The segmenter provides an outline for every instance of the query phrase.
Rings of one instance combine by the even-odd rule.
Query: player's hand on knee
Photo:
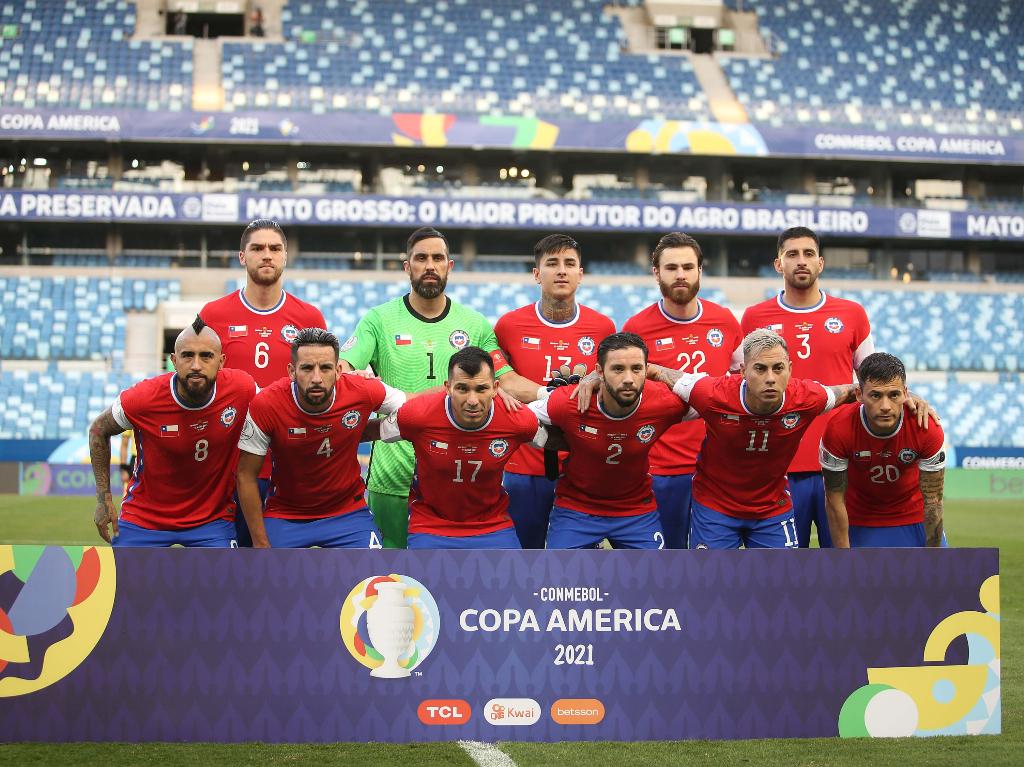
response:
[[[118,526],[117,514],[114,508],[112,498],[110,493],[106,493],[102,499],[98,500],[94,514],[94,522],[100,535],[107,543],[111,543],[113,538],[117,537],[119,531]]]

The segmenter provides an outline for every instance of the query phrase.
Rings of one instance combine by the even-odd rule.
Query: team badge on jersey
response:
[[[351,410],[342,415],[341,422],[344,427],[348,429],[353,429],[359,424],[361,416],[358,410]]]
[[[713,328],[708,331],[706,337],[707,341],[711,346],[716,348],[721,347],[724,342],[724,334],[719,328]]]
[[[585,356],[591,356],[594,352],[596,346],[593,338],[589,336],[585,336],[578,339],[577,346],[581,354]]]
[[[220,415],[220,421],[224,427],[230,427],[233,423],[237,415],[237,411],[234,407],[230,406],[222,411]]]
[[[506,439],[500,438],[491,441],[488,447],[490,454],[496,458],[500,458],[508,452],[509,448],[509,443]]]
[[[783,416],[781,422],[784,428],[788,429],[792,429],[797,426],[801,419],[800,413],[791,413]]]
[[[639,441],[644,444],[648,443],[655,437],[656,431],[655,427],[649,424],[647,424],[639,428],[636,434]]]
[[[901,450],[898,455],[899,460],[903,463],[910,464],[914,462],[918,458],[918,453],[911,449],[907,448]]]
[[[351,349],[356,345],[357,339],[356,335],[351,335],[345,342],[341,347],[340,351],[345,352]]]
[[[449,338],[449,342],[455,349],[460,350],[468,346],[470,342],[469,334],[463,330],[457,329],[450,334]]]
[[[839,334],[844,328],[844,324],[838,317],[829,317],[824,324],[825,329],[832,334]]]
[[[281,329],[281,336],[286,342],[290,344],[297,338],[299,331],[295,326],[288,324]]]

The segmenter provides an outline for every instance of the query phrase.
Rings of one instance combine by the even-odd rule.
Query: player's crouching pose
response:
[[[444,392],[427,394],[407,403],[385,421],[371,422],[363,438],[392,442],[403,439],[412,443],[415,454],[415,471],[409,497],[409,526],[408,549],[517,549],[521,546],[508,511],[509,497],[501,482],[505,465],[520,446],[531,442],[542,448],[547,434],[530,409],[510,410],[506,404],[494,404],[498,392],[491,355],[479,347],[467,347],[450,356]]]
[[[856,392],[859,403],[839,408],[829,423],[820,444],[820,460],[825,480],[827,509],[833,544],[836,548],[881,547],[936,547],[944,545],[942,507],[945,459],[943,430],[933,422],[927,430],[918,423],[907,404],[906,374],[904,364],[892,354],[874,353],[865,358],[857,370],[858,385]]]
[[[314,546],[360,548],[381,548],[380,533],[366,504],[357,451],[363,429],[374,412],[394,413],[406,400],[405,394],[376,380],[356,374],[339,375],[339,341],[333,334],[318,328],[302,329],[292,343],[292,358],[287,377],[260,391],[251,404],[239,443],[238,493],[255,548],[279,547],[298,548]],[[275,458],[266,507],[262,509],[257,478],[268,449]]]
[[[641,337],[631,333],[615,333],[602,340],[598,347],[597,375],[588,377],[587,390],[599,381],[597,396],[580,400],[579,406],[571,400],[570,386],[555,390],[548,399],[530,404],[542,423],[560,428],[571,453],[562,476],[558,479],[546,544],[551,549],[590,548],[607,538],[615,548],[662,549],[665,543],[650,476],[648,456],[657,439],[687,414],[688,408],[658,382],[645,387],[648,350]]]
[[[791,498],[785,472],[799,445],[801,437],[815,418],[837,405],[854,400],[852,385],[825,387],[813,380],[791,378],[791,364],[785,341],[771,330],[760,329],[747,334],[742,343],[743,362],[740,376],[706,377],[651,365],[650,375],[674,387],[673,391],[699,413],[707,424],[707,436],[698,457],[693,481],[690,548],[794,548],[798,546]]]
[[[89,433],[90,454],[98,493],[94,520],[101,537],[116,546],[164,546],[233,547],[235,543],[234,473],[238,457],[237,445],[245,413],[257,389],[252,377],[242,371],[221,368],[224,362],[219,337],[198,318],[177,337],[172,361],[176,371],[147,379],[122,392],[113,405],[94,420]],[[118,519],[110,494],[110,437],[133,428],[138,455]]]

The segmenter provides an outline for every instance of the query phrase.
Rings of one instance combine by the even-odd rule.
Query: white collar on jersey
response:
[[[604,409],[599,392],[596,399],[598,408],[602,415],[611,420],[618,421],[624,420],[635,414],[639,409],[642,402],[643,392],[641,391],[637,399],[636,405],[627,414],[620,416],[615,416],[609,413]]]
[[[337,389],[336,384],[332,391],[330,404],[328,406],[325,410],[318,412],[311,412],[304,409],[300,403],[297,394],[297,385],[295,381],[292,381],[290,388],[293,400],[299,410],[303,413],[314,417],[328,414],[333,407],[336,399]]]
[[[702,317],[703,311],[703,305],[699,298],[697,300],[698,308],[696,314],[688,318],[679,318],[669,313],[664,306],[664,299],[659,300],[657,305],[664,318],[671,322],[679,324],[688,324],[697,321]]]
[[[450,395],[446,395],[445,402],[445,411],[449,421],[454,427],[463,432],[471,433],[478,432],[487,428],[493,419],[495,406],[492,400],[489,414],[485,422],[480,426],[472,429],[463,427],[455,420],[451,406],[451,399]]]
[[[896,429],[888,435],[881,435],[873,432],[866,418],[865,406],[862,404],[859,410],[860,419],[863,426],[870,436],[880,439],[888,439],[898,434],[902,427],[904,418],[904,414],[902,408],[900,414],[898,423]]]
[[[534,306],[536,314],[540,322],[549,327],[556,328],[562,328],[574,325],[578,320],[580,316],[580,305],[574,301],[575,312],[572,318],[564,322],[552,322],[544,317],[541,310],[541,302],[537,301]]]
[[[779,292],[776,298],[777,303],[779,307],[786,311],[796,313],[810,313],[823,307],[828,297],[824,290],[819,289],[821,293],[821,300],[816,304],[809,307],[794,307],[787,304],[783,301],[784,290]]]
[[[740,403],[746,413],[754,417],[769,417],[777,414],[785,407],[786,393],[784,389],[783,393],[782,400],[779,406],[776,410],[766,414],[756,413],[750,410],[745,403],[745,395],[747,387],[746,381],[742,380],[740,387]]]
[[[197,411],[202,410],[210,406],[216,397],[216,391],[217,383],[215,381],[211,391],[211,395],[207,402],[199,406],[192,407],[184,403],[179,396],[176,390],[175,382],[177,377],[177,373],[171,373],[169,382],[171,394],[175,402],[183,409],[190,411]]]
[[[283,307],[288,296],[287,292],[283,290],[279,302],[273,307],[269,309],[259,309],[254,307],[246,300],[244,288],[239,288],[239,294],[240,300],[245,307],[254,313],[261,315],[268,315],[274,313]]]

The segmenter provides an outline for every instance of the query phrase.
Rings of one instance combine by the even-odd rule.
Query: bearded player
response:
[[[542,445],[546,435],[533,412],[526,408],[512,411],[494,402],[497,391],[491,355],[476,347],[467,347],[451,356],[444,392],[428,394],[409,402],[388,419],[371,424],[385,441],[408,440],[415,450],[415,472],[409,498],[409,549],[445,548],[460,549],[483,548],[517,549],[521,546],[508,511],[509,498],[502,484],[503,470],[518,447],[533,440]]]
[[[380,535],[364,499],[365,488],[357,453],[362,431],[374,412],[394,413],[406,400],[405,394],[376,380],[354,375],[339,375],[339,342],[333,334],[318,328],[302,329],[291,344],[292,360],[288,367],[289,376],[260,391],[250,406],[239,445],[238,492],[255,547],[311,547],[381,548]],[[257,478],[267,452],[274,454],[272,481],[265,508],[261,506]]]
[[[715,376],[729,372],[733,357],[742,339],[738,322],[730,310],[705,299],[698,298],[704,256],[698,242],[684,233],[669,233],[660,239],[652,254],[652,272],[662,295],[662,299],[627,320],[622,330],[638,334],[647,344],[650,362],[687,373],[702,373]],[[694,419],[673,426],[653,447],[650,455],[652,482],[667,548],[686,549],[690,522],[691,487],[697,454],[707,431],[702,419]]]
[[[903,363],[894,355],[875,353],[865,358],[858,369],[857,403],[839,408],[828,424],[820,444],[820,458],[826,489],[826,505],[834,546],[838,548],[943,546],[942,500],[945,462],[943,430],[936,423],[926,430],[919,425],[907,405],[906,373]]]
[[[542,287],[539,301],[504,314],[495,325],[495,335],[506,358],[520,374],[532,380],[548,382],[560,377],[561,371],[570,371],[581,366],[584,373],[593,368],[599,341],[616,331],[614,323],[610,318],[576,302],[576,292],[583,276],[581,247],[573,238],[558,233],[543,238],[535,246],[534,280]],[[508,461],[503,483],[509,498],[509,512],[523,548],[544,549],[550,513],[554,499],[555,478],[559,472],[558,464],[554,466],[553,478],[546,477],[544,452],[524,443]],[[558,461],[556,452],[551,457]]]
[[[560,428],[570,452],[563,475],[558,479],[546,544],[550,549],[591,548],[607,537],[615,548],[662,549],[665,543],[650,479],[648,455],[656,441],[689,410],[667,389],[656,382],[646,386],[647,349],[642,339],[632,333],[616,333],[603,339],[598,348],[597,375],[600,387],[584,412],[580,412],[568,386],[553,391],[549,398],[529,405],[543,424]]]
[[[242,234],[238,259],[246,271],[246,287],[205,305],[199,314],[222,340],[227,367],[246,370],[260,387],[267,387],[288,374],[292,343],[300,328],[327,328],[322,313],[315,307],[286,292],[283,287],[283,273],[288,261],[287,240],[284,232],[277,222],[267,219],[257,219],[248,224]],[[259,480],[261,497],[265,498],[269,487],[272,461],[269,453],[260,469]],[[239,545],[248,547],[252,543],[244,518],[240,513],[236,520]]]
[[[440,386],[444,380],[450,357],[456,352],[471,345],[480,347],[492,355],[496,374],[502,389],[525,403],[536,399],[543,387],[516,374],[501,353],[491,325],[482,314],[451,300],[444,292],[455,261],[449,255],[447,237],[435,229],[425,227],[414,231],[408,240],[403,266],[410,282],[410,292],[369,310],[359,322],[354,333],[341,348],[341,362],[343,371],[363,369],[370,365],[385,383],[409,393],[420,392]],[[367,485],[369,504],[375,519],[383,534],[385,548],[406,548],[408,533],[408,500],[414,461],[412,445],[403,441],[390,444],[378,441],[373,444]]]
[[[223,368],[224,358],[219,337],[198,318],[178,335],[171,360],[176,370],[143,381],[121,392],[114,404],[95,419],[89,430],[90,455],[98,494],[94,520],[101,537],[116,546],[165,546],[235,547],[234,471],[238,460],[237,443],[246,411],[257,390],[253,378],[243,371]],[[133,430],[138,455],[118,517],[110,493],[110,437],[129,429]]]

